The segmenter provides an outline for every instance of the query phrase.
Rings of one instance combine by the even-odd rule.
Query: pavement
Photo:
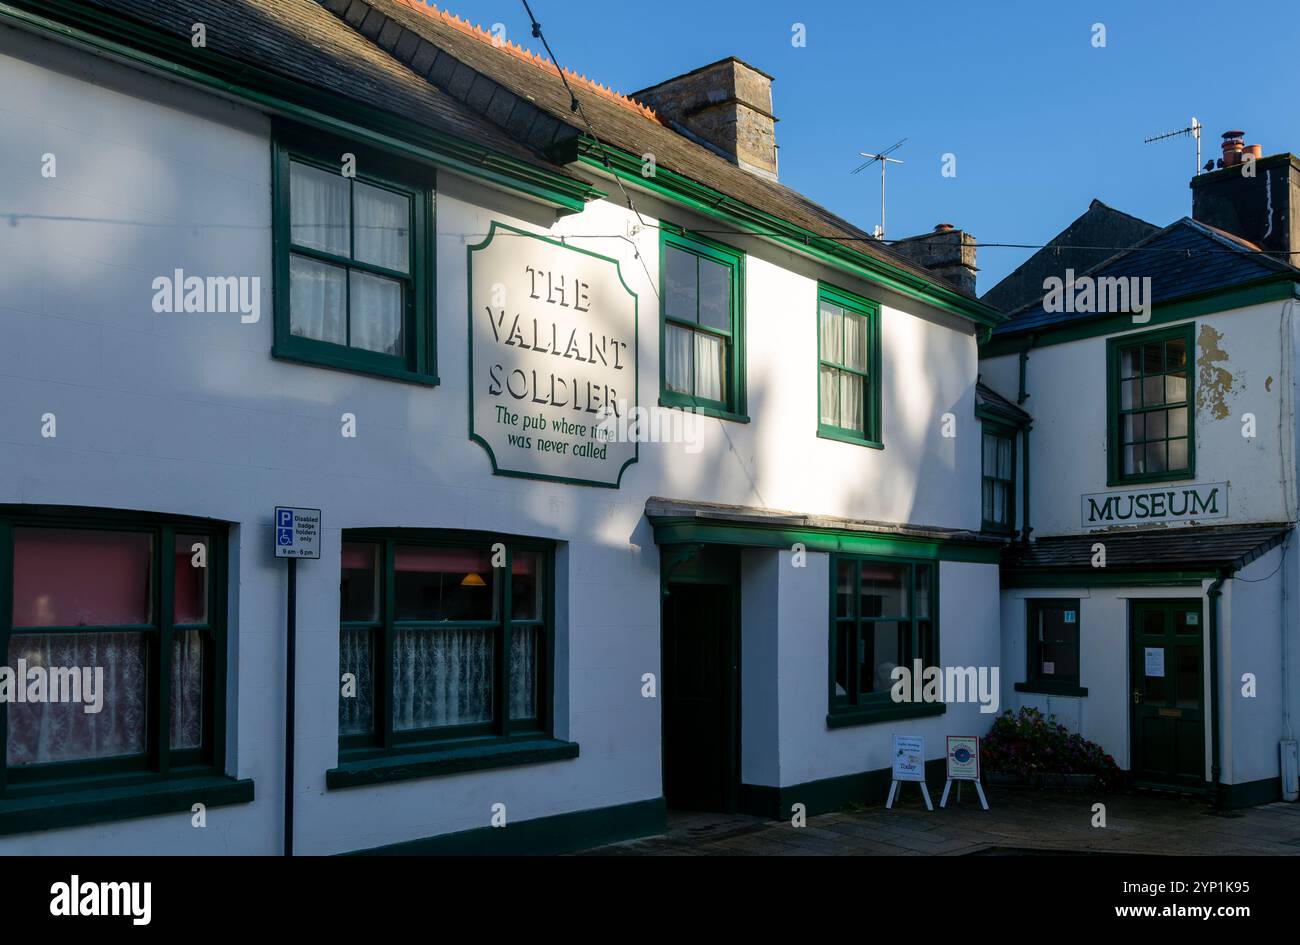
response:
[[[1100,794],[1095,792],[1017,788],[986,788],[991,810],[983,812],[972,790],[965,791],[961,804],[938,809],[938,793],[931,792],[937,810],[929,813],[914,792],[887,811],[882,804],[808,817],[805,826],[745,815],[670,812],[666,834],[594,848],[581,855],[951,855],[1155,854],[1164,855],[1300,855],[1300,803],[1280,802],[1218,814],[1201,798],[1151,793]],[[1105,826],[1093,826],[1096,803],[1105,804]]]

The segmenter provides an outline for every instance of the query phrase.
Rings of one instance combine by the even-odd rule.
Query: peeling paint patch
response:
[[[1209,416],[1215,419],[1225,419],[1229,414],[1225,396],[1233,390],[1234,377],[1227,368],[1228,356],[1221,346],[1223,334],[1207,324],[1202,324],[1198,339],[1199,356],[1197,360],[1198,380],[1196,395],[1198,416]]]

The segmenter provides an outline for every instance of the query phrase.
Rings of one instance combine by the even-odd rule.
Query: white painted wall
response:
[[[485,826],[493,803],[506,802],[511,821],[660,797],[660,706],[640,696],[641,675],[659,669],[659,557],[641,510],[650,494],[973,529],[979,525],[979,437],[962,435],[972,415],[976,352],[973,332],[952,318],[821,270],[794,255],[741,238],[731,241],[746,250],[750,424],[703,420],[704,450],[692,456],[678,444],[646,444],[617,491],[494,477],[485,451],[467,439],[465,248],[497,220],[551,234],[626,233],[630,214],[611,202],[556,222],[553,212],[446,174],[440,178],[437,225],[439,388],[432,389],[272,359],[270,126],[258,113],[5,29],[0,35],[0,208],[10,215],[0,226],[0,502],[104,507],[212,517],[232,524],[229,773],[256,780],[255,803],[211,810],[206,831],[192,830],[188,814],[3,838],[0,853],[274,853],[281,844],[285,568],[271,557],[270,514],[277,502],[324,510],[323,559],[300,565],[296,846],[302,853],[330,853]],[[362,526],[462,528],[559,540],[556,734],[579,742],[582,756],[570,761],[327,792],[323,773],[337,763],[338,567],[342,530]],[[780,727],[793,752],[782,784],[885,765],[887,727],[830,733],[824,729],[827,589],[824,556],[805,570],[782,569],[780,668]],[[884,451],[816,438],[816,283],[821,276],[883,303]],[[997,574],[994,566],[943,565],[944,657],[979,662],[996,655]],[[232,315],[155,315],[150,281],[179,267],[191,274],[260,277],[262,319],[248,326]],[[621,239],[580,240],[582,247],[616,257],[641,302],[640,400],[657,402],[657,294],[646,273],[658,273],[657,236],[650,230],[630,245]],[[942,412],[958,416],[958,438],[936,436]],[[40,417],[50,411],[58,417],[57,439],[40,438]],[[751,751],[754,777],[770,778],[772,759]],[[774,562],[747,556],[746,574],[770,575]],[[340,437],[340,414],[356,414],[358,438]],[[936,734],[966,717],[956,710],[924,728]],[[44,152],[57,154],[58,177],[39,176]],[[651,222],[667,211],[648,198],[637,204]]]
[[[924,735],[927,760],[945,757],[945,735],[985,735],[997,713],[984,713],[974,702],[949,705],[944,715],[833,729],[827,728],[829,655],[824,629],[829,620],[830,555],[809,553],[805,568],[792,567],[789,552],[781,552],[779,616],[780,650],[780,785],[786,786],[891,767],[891,734]],[[942,562],[939,567],[940,661],[945,666],[994,666],[998,665],[999,613],[996,565]]]

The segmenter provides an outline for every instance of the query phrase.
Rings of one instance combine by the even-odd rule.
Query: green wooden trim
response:
[[[1195,479],[1197,445],[1195,425],[1196,404],[1195,395],[1196,362],[1195,355],[1195,321],[1154,331],[1108,338],[1106,354],[1107,418],[1107,486],[1112,487]],[[1178,339],[1184,340],[1186,353],[1187,466],[1159,473],[1125,475],[1122,471],[1122,434],[1119,389],[1119,362],[1121,350],[1153,342],[1164,342]],[[1166,449],[1170,439],[1166,430]]]
[[[1280,777],[1274,777],[1244,783],[1220,785],[1220,796],[1223,806],[1229,809],[1238,809],[1256,806],[1282,800],[1282,786]]]
[[[826,715],[826,726],[830,729],[853,727],[895,720],[937,716],[945,714],[947,707],[945,703],[890,703],[876,707],[837,707]]]
[[[583,135],[578,141],[574,158],[672,202],[742,230],[760,235],[779,245],[815,259],[851,276],[864,279],[978,324],[991,327],[1003,323],[1008,317],[998,310],[939,283],[877,258],[858,251],[849,244],[819,235],[660,166],[651,179],[642,176],[642,158]]]
[[[795,543],[802,543],[808,551],[874,555],[894,557],[996,564],[1000,561],[1001,542],[968,538],[933,538],[899,534],[867,533],[845,529],[818,529],[778,526],[754,523],[704,521],[689,517],[656,517],[651,519],[656,544],[717,544],[790,549]]]
[[[855,805],[883,805],[892,780],[892,768],[884,768],[780,787],[741,784],[741,811],[754,815],[789,820],[793,815],[792,804],[802,804],[807,815],[823,814]],[[946,759],[942,757],[925,761],[925,780],[932,790],[938,789],[946,780]]]
[[[1037,326],[1013,332],[997,333],[988,341],[980,345],[980,358],[987,358],[1020,353],[1027,349],[1043,347],[1152,327],[1185,319],[1218,314],[1253,305],[1295,298],[1298,290],[1292,277],[1280,273],[1259,280],[1185,297],[1154,305],[1148,323],[1135,325],[1131,313],[1100,317],[1083,317],[1058,325]]]
[[[633,291],[624,278],[619,260],[494,220],[490,222],[488,234],[482,242],[467,246],[467,264],[466,275],[468,344],[466,348],[467,358],[467,404],[469,439],[479,444],[486,452],[490,461],[493,475],[613,489],[620,489],[622,476],[631,465],[639,461],[639,441],[634,444],[633,456],[624,463],[613,483],[505,469],[500,468],[491,446],[474,429],[474,398],[475,394],[473,358],[474,316],[473,283],[473,253],[489,246],[499,230],[530,238],[613,264],[620,283],[632,298],[634,310],[634,322],[631,361],[633,368],[632,396],[628,399],[632,408],[639,406],[639,295]]]
[[[397,781],[419,779],[471,771],[544,763],[578,758],[579,744],[547,738],[519,739],[515,740],[494,738],[489,741],[415,753],[398,753],[357,761],[340,761],[338,767],[326,771],[326,785],[330,790]]]
[[[1086,689],[1081,689],[1080,684],[1082,677],[1082,624],[1081,601],[1077,598],[1058,598],[1032,597],[1025,600],[1026,659],[1025,682],[1016,684],[1017,691],[1035,691],[1064,695],[1086,695]],[[1072,609],[1075,613],[1075,630],[1076,634],[1075,659],[1078,669],[1077,675],[1071,678],[1054,677],[1046,678],[1041,673],[1039,663],[1035,658],[1035,641],[1033,637],[1033,629],[1036,617],[1043,609]],[[1020,689],[1021,685],[1033,688]]]
[[[492,759],[516,751],[523,757],[532,748],[569,744],[551,740],[554,722],[555,582],[555,541],[465,530],[361,528],[343,530],[342,542],[379,545],[380,591],[377,622],[340,621],[340,631],[369,627],[372,637],[373,733],[339,733],[340,765],[326,774],[328,787],[428,776],[437,773],[532,762]],[[498,658],[494,660],[493,717],[490,722],[406,731],[393,729],[393,655],[398,630],[406,627],[431,632],[463,628],[480,628],[493,632]],[[469,548],[487,551],[497,542],[505,546],[504,576],[496,583],[493,619],[457,621],[399,620],[396,616],[396,550],[398,545]],[[510,636],[514,627],[540,627],[536,689],[537,719],[509,718],[509,685]],[[544,608],[537,618],[514,619],[511,589],[513,557],[520,550],[540,555],[538,581]]]
[[[860,692],[858,657],[853,655],[847,676],[847,689],[842,701],[837,701],[836,680],[839,657],[836,643],[838,634],[849,633],[849,652],[854,655],[860,650],[864,628],[878,622],[905,623],[909,626],[910,653],[908,662],[921,659],[924,666],[940,666],[940,629],[939,620],[940,586],[938,561],[929,560],[910,560],[874,555],[832,554],[829,564],[829,598],[827,698],[827,727],[836,728],[899,719],[943,714],[947,710],[944,703],[893,702],[891,691]],[[871,617],[861,615],[861,567],[862,563],[883,563],[905,569],[906,615]],[[838,615],[838,570],[841,563],[852,563],[852,601],[850,615]],[[917,569],[920,565],[928,567],[931,573],[928,616],[922,618],[918,612]],[[924,622],[929,623],[929,640],[923,639],[920,626]]]
[[[0,664],[8,660],[9,638],[15,633],[135,632],[146,636],[149,651],[146,679],[147,714],[143,754],[34,764],[11,768],[7,767],[7,706],[0,702],[0,749],[0,801],[39,794],[52,796],[99,787],[112,788],[122,786],[122,777],[150,782],[166,781],[174,767],[217,776],[225,769],[226,647],[226,586],[227,524],[218,521],[156,514],[74,507],[3,505],[0,510]],[[15,526],[41,528],[135,532],[149,536],[152,546],[150,605],[153,619],[149,624],[125,626],[16,628],[12,627],[13,531]],[[171,644],[176,632],[200,631],[204,637],[202,677],[202,719],[199,748],[171,749]],[[194,534],[207,543],[207,586],[209,614],[205,624],[176,624],[174,611],[175,535]]]
[[[275,123],[272,150],[273,259],[274,278],[273,304],[274,324],[272,355],[280,359],[430,386],[437,386],[435,216],[436,170],[397,159],[384,152],[372,151],[348,142],[282,122]],[[298,163],[336,173],[342,153],[353,153],[357,159],[356,180],[406,197],[410,200],[409,273],[402,274],[294,245],[291,238],[290,163]],[[290,258],[295,255],[326,261],[345,269],[376,273],[403,284],[403,355],[390,355],[291,334],[290,287]],[[350,295],[345,300],[349,336],[351,331]]]
[[[1001,587],[1006,588],[1059,588],[1200,586],[1204,580],[1215,578],[1217,572],[1213,570],[1125,571],[1106,568],[1089,570],[1027,570],[1003,569],[1001,573]]]
[[[982,530],[1008,536],[1014,535],[1016,528],[1016,507],[1017,490],[1016,473],[1018,454],[1017,429],[998,420],[981,419],[981,474],[980,485]],[[1007,480],[984,474],[984,439],[985,434],[1011,441],[1010,476]],[[1007,517],[1006,522],[997,522],[984,517],[983,498],[983,482],[990,479],[1008,484]]]
[[[659,402],[661,406],[686,408],[719,419],[749,422],[747,413],[746,338],[745,324],[746,296],[745,253],[718,241],[663,221],[660,229],[659,254],[660,317],[659,322]],[[684,327],[688,324],[670,317],[666,310],[666,247],[672,247],[727,267],[731,275],[731,307],[729,332],[715,332],[696,324],[689,329],[719,335],[727,340],[727,375],[724,379],[726,399],[721,402],[668,389],[666,382],[666,327],[670,320]]]
[[[223,776],[179,777],[150,784],[135,784],[14,798],[0,799],[0,836],[120,821],[142,817],[184,812],[187,817],[195,803],[202,803],[208,808],[250,803],[254,800],[254,782],[250,779],[236,779]]]
[[[1025,693],[1075,697],[1088,697],[1088,689],[1077,685],[1063,684],[1054,685],[1041,680],[1029,682],[1015,682],[1014,691]]]
[[[195,50],[188,40],[156,31],[111,13],[71,0],[0,0],[0,21],[66,43],[244,102],[266,113],[289,118],[336,135],[455,172],[497,188],[515,192],[569,213],[582,210],[588,202],[608,195],[584,181],[487,149],[480,144],[430,129],[426,124],[299,82],[205,48]]]
[[[505,829],[486,826],[464,831],[356,851],[353,855],[442,856],[489,855],[555,855],[662,833],[667,830],[665,805],[662,797],[609,807],[578,811],[521,821],[508,821]]]
[[[883,450],[882,412],[881,325],[879,304],[828,283],[819,282],[815,318],[817,353],[817,374],[815,379],[817,395],[817,437]],[[868,370],[864,373],[822,358],[820,313],[823,300],[844,309],[848,312],[863,317],[867,322]],[[854,430],[826,424],[822,421],[820,371],[822,364],[865,377],[864,385],[866,430],[861,434]]]

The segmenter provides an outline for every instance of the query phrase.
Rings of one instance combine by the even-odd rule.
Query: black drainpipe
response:
[[[1022,461],[1023,477],[1022,504],[1022,524],[1020,540],[1028,544],[1032,530],[1030,524],[1030,444],[1029,435],[1033,423],[1027,423],[1022,432],[1023,457]],[[1019,385],[1017,405],[1023,405],[1029,396],[1027,389],[1027,365],[1029,358],[1029,350],[1035,338],[1032,334],[1019,352]]]
[[[1220,570],[1207,592],[1209,608],[1211,697],[1210,701],[1211,727],[1211,751],[1212,805],[1217,810],[1222,810],[1222,805],[1219,710],[1220,694],[1218,635],[1219,621],[1219,601],[1222,591],[1222,586],[1230,574],[1225,570]]]

